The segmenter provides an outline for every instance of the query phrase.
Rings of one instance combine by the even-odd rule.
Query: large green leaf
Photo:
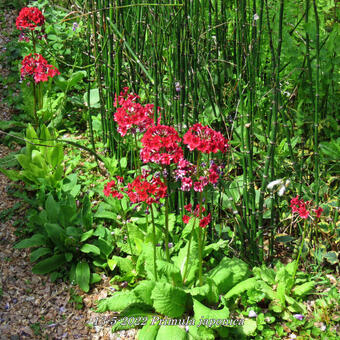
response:
[[[32,271],[33,273],[38,274],[46,274],[56,270],[57,269],[63,265],[66,261],[65,256],[63,255],[55,255],[51,257],[50,257],[39,262],[35,265],[33,266]]]
[[[35,247],[46,245],[46,238],[44,235],[40,234],[34,234],[31,238],[25,239],[19,242],[15,245],[14,246],[15,249],[19,249]]]
[[[65,242],[65,231],[57,224],[51,223],[47,223],[43,226],[46,231],[51,241],[56,245],[62,249],[64,248]]]
[[[195,280],[197,271],[198,271],[198,247],[197,242],[193,241],[192,239],[189,257],[188,268],[186,275],[186,279],[185,281],[187,284]],[[173,257],[174,264],[179,268],[182,276],[183,278],[186,267],[187,256],[188,246],[188,241],[185,246],[180,250],[178,256]]]
[[[40,257],[44,256],[51,253],[51,249],[47,248],[39,248],[31,252],[30,257],[30,261],[33,262],[37,261]]]
[[[96,246],[92,244],[87,244],[89,243],[85,244],[81,247],[80,251],[84,252],[85,253],[92,253],[96,255],[100,255],[100,249]]]
[[[170,340],[183,340],[187,339],[187,335],[186,330],[177,326],[168,326],[164,325],[159,328],[157,335],[156,340],[165,340],[163,339]]]
[[[235,296],[239,297],[242,293],[255,287],[256,283],[258,279],[254,277],[252,277],[240,282],[237,284],[231,289],[228,292],[225,296],[226,301],[227,300]]]
[[[52,194],[49,194],[49,195],[45,203],[45,208],[49,217],[49,221],[53,223],[58,223],[60,215],[60,204],[54,200]]]
[[[315,288],[316,284],[314,281],[310,281],[300,285],[295,286],[292,292],[293,292],[294,295],[300,297],[307,295]]]
[[[226,307],[220,310],[209,309],[211,308],[207,307],[197,300],[193,298],[193,308],[194,312],[195,324],[198,327],[202,327],[204,326],[210,328],[220,327],[224,325],[223,324],[224,320],[227,320],[230,314],[229,309]]]
[[[169,280],[177,284],[181,284],[182,282],[182,277],[180,271],[177,266],[173,264],[163,260],[157,260],[157,270],[161,276],[163,275]]]
[[[206,282],[203,286],[202,286],[191,288],[189,291],[190,295],[194,297],[200,301],[205,301],[209,304],[214,304],[218,303],[219,299],[219,294],[218,289],[215,283],[212,279],[208,278],[207,277]]]
[[[175,287],[168,283],[164,282],[157,282],[152,292],[151,298],[153,301],[153,305],[156,311],[167,316],[172,317],[178,317],[182,316],[185,311],[186,307],[187,294],[181,289],[177,287]]]
[[[224,294],[228,291],[234,286],[241,281],[246,279],[250,273],[248,267],[248,265],[241,260],[236,258],[231,259],[224,257],[218,265],[218,266],[211,270],[207,275],[209,277],[214,280],[218,287],[220,294]]]
[[[148,323],[138,332],[137,336],[137,340],[155,340],[158,332],[159,326],[157,325],[152,325]]]
[[[89,266],[87,262],[79,262],[76,267],[76,282],[83,291],[87,292],[89,291],[90,275],[90,270]]]
[[[97,312],[113,311],[118,312],[122,311],[130,305],[137,303],[141,303],[142,301],[131,291],[127,291],[129,292],[118,292],[114,293],[114,295],[108,298],[100,300],[98,303],[97,308]]]
[[[151,298],[151,295],[153,290],[155,286],[155,282],[153,281],[146,280],[144,281],[140,281],[137,286],[133,291],[138,298],[146,304],[152,306],[153,302]]]

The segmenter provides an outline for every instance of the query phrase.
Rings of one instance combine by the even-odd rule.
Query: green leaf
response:
[[[31,252],[30,257],[30,261],[33,262],[37,261],[39,258],[43,256],[51,253],[51,250],[48,248],[39,248]]]
[[[153,301],[153,305],[156,311],[167,316],[172,317],[178,317],[182,316],[185,311],[186,302],[187,298],[187,294],[181,289],[173,286],[165,282],[157,282],[152,292],[151,298]]]
[[[207,283],[202,286],[191,288],[189,291],[190,295],[197,298],[197,299],[201,301],[204,300],[209,304],[214,305],[212,304],[217,304],[219,300],[219,294],[218,289],[215,283],[212,279],[208,278],[206,279]]]
[[[230,259],[225,257],[221,261],[218,266],[211,270],[207,275],[209,278],[213,279],[218,287],[220,294],[224,294],[228,291],[234,286],[241,281],[249,277],[249,272],[247,264],[242,261],[242,260],[235,258]]]
[[[185,283],[189,284],[190,283],[196,279],[196,274],[198,270],[198,247],[197,242],[193,241],[192,239],[189,258],[188,269],[188,271],[186,277]],[[174,264],[180,269],[181,275],[183,278],[185,272],[187,257],[188,241],[184,247],[180,249],[178,256],[174,256],[173,259]]]
[[[338,257],[338,253],[334,251],[329,251],[331,252],[327,252],[324,256],[329,263],[333,265],[337,264],[339,262]]]
[[[97,211],[94,216],[96,218],[106,218],[114,220],[116,220],[116,214],[115,214],[111,211],[104,210],[100,211]]]
[[[86,76],[86,72],[84,71],[78,71],[73,73],[72,73],[67,83],[67,88],[70,89],[76,85]]]
[[[127,158],[126,157],[122,157],[120,160],[120,164],[123,169],[125,169],[127,166]]]
[[[165,340],[163,339],[170,340],[183,340],[187,339],[187,335],[186,330],[177,326],[168,326],[164,325],[159,328],[157,335],[156,340]]]
[[[214,328],[223,326],[223,320],[228,318],[230,314],[229,309],[225,306],[223,309],[219,310],[210,309],[197,300],[193,298],[193,303],[194,317],[196,322],[194,323],[199,327],[204,326],[208,328]]]
[[[83,291],[88,292],[90,287],[89,288],[90,278],[90,270],[89,266],[87,262],[78,262],[77,266],[76,267],[76,282]]]
[[[32,271],[35,274],[46,274],[51,272],[55,270],[61,266],[66,262],[65,257],[64,255],[55,255],[46,259],[45,259],[33,266]]]
[[[155,286],[155,282],[153,281],[146,280],[144,281],[140,281],[137,286],[133,291],[138,298],[146,304],[152,306],[153,302],[151,298],[151,295],[153,290]]]
[[[164,275],[170,280],[176,283],[177,284],[181,284],[182,282],[182,277],[180,272],[177,266],[173,264],[163,260],[157,260],[157,270],[161,276]]]
[[[227,300],[235,296],[239,297],[242,293],[251,289],[255,287],[257,280],[257,278],[253,277],[251,277],[237,284],[231,289],[228,292],[224,297]]]
[[[80,251],[84,252],[85,253],[92,253],[96,255],[100,255],[100,250],[97,246],[90,244],[86,243],[88,244],[84,244],[80,249]]]
[[[314,289],[316,284],[314,281],[310,281],[300,285],[295,286],[292,292],[293,292],[293,295],[300,297],[307,295]]]
[[[54,244],[58,246],[62,249],[64,248],[65,232],[58,224],[51,223],[47,223],[43,226],[46,231],[50,239]]]
[[[25,239],[17,243],[13,248],[18,249],[28,248],[41,246],[46,245],[46,238],[44,235],[40,234],[34,234],[31,238]]]
[[[65,255],[66,261],[69,262],[73,259],[73,254],[69,252],[66,252]]]
[[[158,332],[159,326],[157,325],[152,325],[148,323],[149,324],[144,325],[142,329],[138,332],[137,336],[137,340],[155,340]]]
[[[90,105],[91,107],[96,108],[100,108],[100,104],[99,89],[97,88],[90,90]],[[88,92],[87,91],[84,95],[84,102],[86,106],[90,106],[88,105],[89,100],[88,96]]]
[[[257,328],[257,324],[255,320],[250,319],[246,319],[243,326],[241,328],[242,333],[247,336],[250,336],[255,332]]]
[[[45,208],[49,217],[49,221],[53,223],[57,223],[59,219],[60,213],[60,206],[54,199],[52,195],[53,194],[49,194],[45,204]]]
[[[101,252],[105,257],[106,258],[108,258],[111,254],[114,248],[113,244],[104,240],[105,239],[100,238],[98,239],[93,241],[93,244],[99,248]]]
[[[141,300],[131,291],[127,292],[118,292],[114,293],[114,295],[108,298],[99,301],[97,306],[98,306],[96,311],[100,313],[107,311],[113,311],[118,312],[122,311],[130,305],[137,303],[141,303]]]
[[[91,273],[90,280],[90,284],[94,284],[101,281],[102,279],[100,275],[96,273]]]
[[[93,229],[90,230],[84,233],[83,234],[81,237],[80,242],[84,242],[85,241],[93,235],[94,231]]]

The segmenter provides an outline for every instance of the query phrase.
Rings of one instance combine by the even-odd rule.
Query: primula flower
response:
[[[186,215],[185,216],[184,214],[182,219],[185,224],[188,224],[190,220],[190,217]]]
[[[186,177],[182,179],[182,183],[181,190],[184,191],[190,191],[190,190],[192,186],[192,180],[193,179],[189,178]]]
[[[176,130],[172,127],[163,125],[150,126],[143,136],[141,140],[143,147],[140,153],[141,158],[144,163],[152,162],[157,164],[168,165],[172,163],[178,163],[183,156],[183,150],[178,144],[181,140]]]
[[[298,320],[302,321],[304,319],[304,315],[300,314],[294,314],[293,317]]]
[[[55,76],[60,74],[59,70],[55,66],[47,64],[47,62],[40,54],[34,53],[34,57],[32,54],[25,56],[22,62],[21,73],[21,79],[28,77],[33,77],[35,83],[43,82],[47,81],[49,77],[52,78]]]
[[[313,210],[315,213],[317,218],[320,218],[323,211],[324,210],[320,207],[317,209],[313,209]]]
[[[45,23],[45,19],[42,13],[38,8],[34,7],[25,7],[23,8],[22,8],[16,20],[16,26],[18,30],[22,30],[27,29],[33,31],[37,26],[41,26]]]
[[[123,198],[123,194],[117,190],[113,190],[113,188],[116,188],[116,184],[114,180],[113,180],[109,182],[105,185],[105,186],[103,191],[105,196],[107,197],[111,195],[113,195],[111,196],[118,199],[122,199]]]
[[[205,228],[211,221],[211,215],[209,212],[209,214],[201,219],[199,225],[200,227]]]
[[[132,203],[136,203],[145,202],[149,205],[153,203],[159,203],[160,199],[166,197],[167,193],[167,185],[158,178],[154,178],[150,181],[147,181],[145,177],[139,175],[133,182],[128,184],[126,192]]]
[[[139,96],[135,94],[128,94],[129,87],[125,87],[118,97],[116,96],[114,106],[118,109],[114,115],[114,119],[118,125],[118,132],[124,137],[128,132],[132,133],[139,132],[143,132],[149,127],[153,125],[153,121],[154,111],[153,112],[154,104],[148,104],[144,106],[137,102]]]
[[[216,153],[220,150],[223,154],[227,150],[229,146],[228,144],[228,140],[224,138],[222,134],[212,129],[207,126],[203,126],[199,123],[193,125],[183,137],[183,143],[188,145],[188,147],[192,152],[195,148],[203,153],[212,153],[210,152]]]

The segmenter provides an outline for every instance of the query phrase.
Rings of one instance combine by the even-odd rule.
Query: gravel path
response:
[[[109,278],[104,277],[102,283],[97,285],[90,293],[84,294],[75,287],[60,281],[53,283],[45,276],[32,275],[29,250],[14,250],[13,246],[18,240],[15,234],[17,229],[14,225],[23,220],[27,208],[24,203],[14,198],[7,193],[11,184],[7,177],[0,173],[0,340],[33,339],[92,339],[96,340],[115,339],[136,339],[136,330],[124,331],[112,334],[111,328],[106,326],[104,320],[110,320],[112,313],[98,314],[93,311],[97,299],[106,297],[110,289]],[[0,22],[6,22],[6,25],[1,25],[0,38],[0,49],[1,53],[5,52],[5,46],[11,39],[16,38],[16,32],[10,31],[15,28],[15,19],[18,12],[11,10],[2,10]],[[3,100],[6,85],[0,84],[0,120],[10,120],[11,110]],[[14,151],[0,143],[0,159]],[[83,309],[78,310],[74,301],[75,296],[82,296]],[[4,66],[0,64],[0,76],[7,77],[9,73]]]

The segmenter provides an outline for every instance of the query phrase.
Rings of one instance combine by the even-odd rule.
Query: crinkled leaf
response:
[[[159,328],[157,335],[156,340],[165,340],[163,339],[170,340],[183,340],[187,339],[187,335],[186,330],[177,326],[168,326],[164,325]]]
[[[136,303],[141,303],[141,300],[131,291],[127,292],[118,292],[114,293],[114,295],[108,298],[100,300],[98,303],[96,311],[101,313],[107,311],[112,311],[119,312],[123,310],[129,306],[130,305]]]
[[[25,239],[17,243],[13,248],[18,249],[28,248],[41,246],[46,245],[46,238],[44,235],[40,234],[34,234],[31,238]]]
[[[47,248],[39,248],[31,252],[30,257],[30,261],[33,262],[37,261],[39,258],[43,256],[51,253],[51,249]]]
[[[187,298],[187,294],[181,289],[165,282],[157,282],[152,292],[151,298],[153,301],[153,305],[156,311],[167,316],[172,317],[178,317],[182,316],[185,311],[186,302]]]
[[[248,265],[241,260],[236,258],[231,259],[224,257],[218,265],[207,274],[207,276],[214,280],[218,287],[220,294],[224,294],[228,291],[234,286],[241,281],[246,279],[249,275]]]

